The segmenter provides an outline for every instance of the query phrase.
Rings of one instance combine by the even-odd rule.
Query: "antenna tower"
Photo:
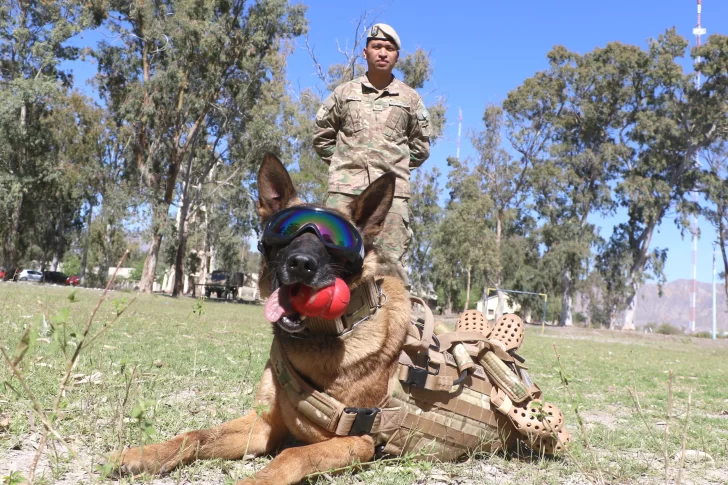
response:
[[[691,222],[692,242],[692,273],[693,279],[690,300],[690,307],[691,313],[689,325],[689,330],[694,333],[696,329],[697,279],[698,230],[697,216],[693,214]],[[702,5],[702,0],[697,0],[697,25],[693,30],[696,40],[696,46],[701,46],[701,37],[706,34],[706,29],[703,28],[701,23]],[[701,77],[700,72],[697,72],[696,79],[696,88],[701,89]],[[698,192],[692,191],[692,200],[696,205],[698,202]],[[694,160],[695,166],[699,166],[699,155],[697,152]],[[699,56],[696,60],[697,63],[702,62]]]

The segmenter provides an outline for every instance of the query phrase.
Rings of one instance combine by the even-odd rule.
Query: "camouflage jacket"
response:
[[[429,115],[419,94],[414,90],[396,79],[381,91],[374,88],[365,75],[337,87],[318,110],[316,117],[316,130],[313,141],[314,149],[329,166],[329,191],[356,195],[384,173],[391,171],[397,175],[395,196],[410,197],[409,181],[411,168],[419,167],[429,156]]]

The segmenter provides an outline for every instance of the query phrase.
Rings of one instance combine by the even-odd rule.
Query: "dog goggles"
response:
[[[281,210],[274,214],[264,229],[261,240],[263,247],[282,245],[286,244],[307,230],[314,232],[331,253],[342,256],[352,263],[362,263],[364,255],[363,242],[359,231],[347,220],[335,212],[320,208],[305,206],[299,206]]]

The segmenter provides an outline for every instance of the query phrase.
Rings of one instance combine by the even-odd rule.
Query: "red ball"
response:
[[[334,289],[334,285],[319,290],[315,290],[310,287],[303,285],[298,285],[294,293],[294,288],[291,289],[290,299],[293,309],[302,316],[313,317],[320,316],[323,312],[327,310],[333,297]]]
[[[323,318],[331,320],[335,319],[343,315],[350,301],[350,292],[347,284],[342,279],[337,278],[334,287],[333,296],[331,302],[326,310],[321,315]]]
[[[303,285],[299,285],[291,288],[289,293],[291,305],[295,311],[301,315],[309,317],[321,317],[330,320],[335,319],[343,315],[350,301],[350,292],[346,283],[340,278],[336,278],[335,284],[318,290],[315,290],[310,287]]]

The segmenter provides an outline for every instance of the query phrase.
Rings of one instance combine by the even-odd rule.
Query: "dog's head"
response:
[[[333,284],[337,277],[343,278],[350,286],[363,277],[372,277],[378,274],[377,260],[373,243],[376,236],[380,233],[387,214],[391,207],[395,189],[395,174],[389,173],[379,178],[351,202],[346,212],[336,211],[352,223],[361,234],[364,246],[364,262],[361,270],[351,274],[329,250],[313,231],[305,231],[283,246],[270,248],[263,257],[260,279],[261,296],[268,297],[277,289],[292,285],[301,284],[314,288],[322,288]],[[266,154],[258,173],[258,204],[257,209],[263,228],[277,211],[298,205],[304,205],[298,196],[286,168],[275,155]]]

